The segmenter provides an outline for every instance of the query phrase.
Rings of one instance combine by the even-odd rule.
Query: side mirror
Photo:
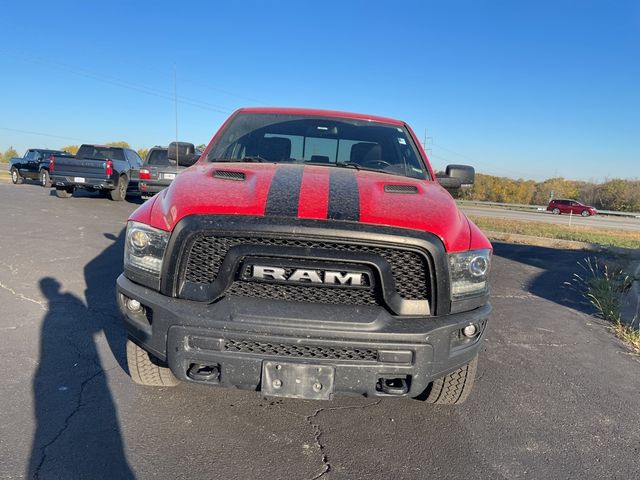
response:
[[[186,142],[173,142],[169,144],[168,149],[167,155],[169,159],[174,161],[178,160],[179,164],[182,166],[191,166],[194,162],[195,147],[193,144]]]
[[[440,176],[442,177],[437,177],[437,180],[440,185],[444,188],[450,190],[455,190],[461,188],[462,184],[460,180],[456,178],[453,178],[445,176]]]
[[[475,176],[475,170],[473,167],[466,165],[457,165],[447,165],[445,172],[445,176],[439,177],[437,179],[440,184],[445,188],[450,189],[454,189],[464,187],[469,187],[474,184]]]

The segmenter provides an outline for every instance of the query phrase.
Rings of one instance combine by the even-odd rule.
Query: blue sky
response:
[[[640,178],[640,2],[636,1],[363,1],[179,2],[88,1],[62,2],[9,2],[3,5],[3,27],[0,36],[0,151],[12,145],[21,152],[29,147],[126,140],[137,149],[174,140],[173,67],[177,70],[178,110],[180,139],[205,144],[229,113],[241,106],[264,105],[312,107],[362,112],[407,120],[421,138],[427,129],[430,160],[438,170],[449,163],[470,163],[483,173],[541,180],[552,176],[599,181],[605,177]]]

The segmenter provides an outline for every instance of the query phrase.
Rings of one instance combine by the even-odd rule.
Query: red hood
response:
[[[270,216],[357,222],[406,228],[434,233],[442,240],[447,251],[463,251],[471,247],[473,229],[466,218],[457,208],[454,200],[437,182],[420,180],[368,171],[319,166],[304,166],[288,164],[204,163],[195,165],[179,175],[170,187],[136,210],[130,218],[169,231],[185,216],[196,214]],[[214,177],[216,171],[238,172],[244,175],[244,180]],[[389,184],[410,189],[410,193],[387,192]],[[480,247],[489,248],[486,238]]]

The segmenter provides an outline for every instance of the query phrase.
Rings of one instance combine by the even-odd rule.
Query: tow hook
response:
[[[408,391],[408,384],[406,378],[380,378],[378,384],[379,390],[385,394],[390,395],[405,395]]]
[[[187,372],[187,376],[192,379],[196,381],[200,381],[214,383],[219,383],[220,369],[218,364],[212,365],[195,364],[191,364]]]

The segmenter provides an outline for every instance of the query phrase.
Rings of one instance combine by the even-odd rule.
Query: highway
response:
[[[482,207],[461,205],[462,209],[467,215],[497,218],[508,220],[534,221],[562,225],[577,227],[587,227],[616,230],[616,229],[634,231],[640,232],[640,218],[621,217],[598,215],[590,217],[582,217],[578,215],[554,215],[550,212],[542,211],[510,210],[512,209],[493,207]]]

